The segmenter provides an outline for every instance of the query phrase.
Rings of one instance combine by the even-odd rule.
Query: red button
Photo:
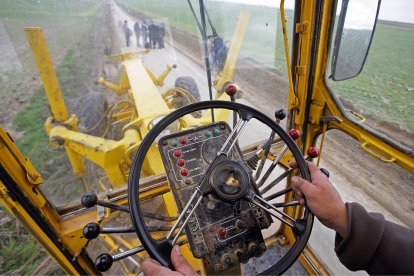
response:
[[[173,154],[174,156],[178,158],[181,157],[182,153],[181,150],[175,150]]]
[[[222,227],[220,229],[219,227],[218,234],[219,236],[224,237],[226,236],[227,232],[226,228]]]
[[[183,144],[187,144],[187,142],[188,142],[186,137],[181,137],[179,140],[180,143]]]
[[[185,165],[185,161],[182,159],[180,159],[177,161],[177,165],[181,167]]]
[[[180,172],[183,177],[186,177],[189,173],[190,172],[186,169],[182,169]]]
[[[300,131],[296,129],[292,129],[288,132],[292,139],[294,140],[298,139],[301,135]]]
[[[319,153],[319,149],[318,148],[314,146],[310,146],[307,152],[307,153],[311,158],[315,158],[318,157]]]

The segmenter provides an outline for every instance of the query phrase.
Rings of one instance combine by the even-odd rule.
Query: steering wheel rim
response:
[[[140,207],[139,196],[139,181],[143,162],[150,147],[161,132],[173,122],[186,115],[200,110],[209,109],[227,109],[239,112],[242,117],[254,118],[271,128],[284,141],[295,158],[299,169],[304,179],[310,180],[310,174],[302,154],[296,144],[286,132],[277,124],[271,119],[259,111],[243,104],[224,101],[205,101],[188,105],[174,111],[162,119],[159,123],[155,125],[143,140],[135,156],[132,164],[128,182],[128,196],[131,219],[136,232],[143,246],[151,257],[155,259],[164,266],[174,269],[170,259],[170,255],[172,248],[171,244],[164,238],[156,241],[151,236],[145,224]],[[303,224],[304,222],[304,228],[300,235],[296,235],[296,241],[284,256],[276,263],[267,270],[262,272],[262,274],[281,274],[289,268],[300,255],[307,243],[311,232],[314,218],[309,209],[305,205]]]

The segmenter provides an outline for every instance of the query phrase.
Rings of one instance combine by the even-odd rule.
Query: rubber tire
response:
[[[200,95],[198,87],[196,82],[192,77],[188,76],[181,76],[176,79],[174,86],[177,87],[182,88],[186,90],[199,102],[201,98]]]
[[[80,101],[82,106],[79,117],[80,123],[80,129],[85,132],[90,129],[94,127],[101,119],[105,115],[108,105],[106,98],[102,93],[95,92],[91,92],[82,96]],[[94,136],[100,136],[104,133],[107,119],[105,118],[98,127],[87,133]]]

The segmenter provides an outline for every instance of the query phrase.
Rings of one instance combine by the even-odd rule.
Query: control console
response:
[[[252,257],[259,257],[266,249],[262,235],[260,230],[271,226],[271,218],[262,210],[243,200],[232,201],[222,200],[212,193],[204,197],[189,221],[185,229],[193,254],[196,258],[203,258],[208,267],[213,268],[215,272],[220,272],[241,263],[245,263]],[[236,143],[229,155],[230,161],[224,165],[216,175],[207,170],[215,159],[231,131],[227,123],[223,122],[217,122],[212,124],[177,133],[162,137],[159,141],[159,147],[169,183],[178,207],[181,212],[195,190],[205,176],[220,182],[221,173],[229,167],[227,173],[232,173],[232,166],[238,168],[245,168],[241,151]],[[249,179],[252,174],[246,174]],[[250,189],[256,189],[253,185]],[[192,209],[191,205],[188,212]]]

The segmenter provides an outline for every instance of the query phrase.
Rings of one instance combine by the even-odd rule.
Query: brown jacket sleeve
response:
[[[369,213],[360,205],[356,203],[346,203],[348,212],[348,227],[346,237],[342,238],[339,234],[336,234],[335,243],[335,252],[342,263],[349,269],[353,271],[360,270],[365,270],[370,274],[414,274],[414,231],[391,222],[386,221],[382,215],[378,213]]]

